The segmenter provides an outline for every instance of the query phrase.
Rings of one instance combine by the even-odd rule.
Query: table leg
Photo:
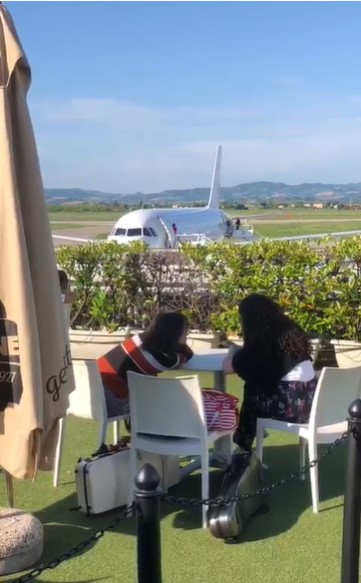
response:
[[[223,467],[227,465],[227,458],[229,454],[229,437],[225,437],[218,440],[215,444],[213,454],[210,458],[210,466]],[[225,374],[221,371],[214,371],[214,388],[219,391],[226,392],[226,379]]]
[[[215,371],[214,374],[214,388],[219,391],[226,392],[226,380],[223,371]]]

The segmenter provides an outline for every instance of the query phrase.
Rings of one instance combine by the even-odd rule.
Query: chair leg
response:
[[[205,448],[202,452],[201,459],[201,484],[202,498],[208,498],[209,494],[209,455],[208,448],[207,444]],[[208,506],[202,504],[202,526],[204,529],[207,528],[208,524],[207,514],[208,510]]]
[[[14,508],[14,496],[13,479],[11,475],[6,471],[5,470],[5,475],[6,481],[8,500],[9,506],[10,508]]]
[[[234,447],[233,442],[233,434],[229,434],[224,440],[224,442],[225,452],[227,456],[231,457],[233,452]]]
[[[299,457],[300,469],[302,469],[306,464],[306,450],[307,444],[305,439],[301,437],[299,439]],[[304,481],[305,479],[305,474],[301,474],[300,479]]]
[[[113,421],[113,443],[116,444],[118,443],[119,439],[119,421]]]
[[[318,466],[316,465],[310,468],[310,473],[311,491],[313,512],[317,514],[318,513],[319,499],[319,495],[318,472]],[[313,460],[317,459],[317,443],[315,443],[313,439],[309,439],[309,461],[313,461]]]
[[[257,422],[256,439],[256,455],[262,464],[263,456],[263,448],[264,432],[264,428],[262,423],[258,420]]]
[[[99,447],[106,442],[107,429],[107,425],[108,423],[107,419],[103,419],[105,420],[100,421],[99,436]]]
[[[58,439],[56,448],[54,464],[53,485],[55,487],[57,487],[59,483],[59,479],[60,475],[62,458],[63,452],[65,433],[66,425],[66,417],[64,417],[59,419],[58,424],[59,422],[59,428]]]
[[[233,440],[233,433],[230,433],[217,439],[215,443],[214,444],[214,454],[221,454],[222,457],[226,457],[227,459],[231,458],[233,451],[234,447]]]

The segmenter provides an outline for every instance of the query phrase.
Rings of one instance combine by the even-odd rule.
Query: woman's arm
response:
[[[223,363],[223,370],[224,374],[232,374],[235,372],[233,366],[233,357],[229,356],[227,356]]]
[[[176,369],[186,362],[192,358],[193,354],[192,350],[185,344],[177,346],[175,350],[166,354],[162,352],[156,351],[151,352],[152,356],[158,361],[160,365],[169,369]]]
[[[193,352],[190,347],[186,344],[180,344],[177,349],[177,352],[181,355],[188,361],[192,358],[194,353]]]
[[[234,364],[234,359],[235,355],[239,353],[241,349],[240,348],[239,346],[234,343],[231,343],[229,347],[227,356],[224,361],[223,366],[223,370],[224,374],[232,374],[237,372],[237,371]]]
[[[230,354],[228,354],[224,362],[223,366],[223,370],[225,374],[236,374],[243,379],[246,380],[249,375],[249,355],[244,347],[240,347],[235,353],[233,349]]]

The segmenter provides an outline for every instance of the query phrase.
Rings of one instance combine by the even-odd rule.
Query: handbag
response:
[[[214,431],[232,431],[238,426],[238,413],[237,404],[240,402],[238,398],[230,394],[214,390],[204,390],[202,393],[204,408],[206,417],[207,429]]]

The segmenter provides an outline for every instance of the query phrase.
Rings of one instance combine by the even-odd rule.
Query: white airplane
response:
[[[227,237],[231,237],[235,234],[238,239],[245,238],[253,238],[253,232],[251,227],[246,226],[235,232],[233,220],[226,215],[219,207],[221,190],[221,183],[220,178],[221,170],[222,149],[220,145],[217,150],[209,198],[207,206],[199,208],[171,208],[141,209],[127,213],[118,220],[108,237],[108,241],[114,241],[120,244],[126,244],[137,241],[146,243],[149,247],[161,249],[177,247],[181,242],[190,242],[196,244],[204,244],[216,241],[220,241]],[[54,238],[78,242],[92,242],[89,240],[76,237],[69,237],[57,235],[53,235]],[[253,218],[261,215],[252,215]]]
[[[142,209],[130,212],[122,216],[117,222],[108,237],[108,241],[114,241],[120,244],[128,244],[136,241],[146,243],[150,248],[160,249],[173,248],[184,242],[190,242],[196,244],[205,244],[223,240],[227,238],[237,243],[248,244],[264,238],[260,235],[255,234],[251,225],[245,224],[239,230],[235,230],[233,220],[226,215],[219,207],[221,190],[221,169],[222,147],[218,146],[213,173],[209,199],[206,207],[196,208],[172,208]],[[330,233],[325,233],[284,237],[274,237],[270,239],[281,241],[314,240],[322,239],[328,236],[337,238],[361,234],[361,230]],[[99,241],[77,237],[53,235],[53,239],[83,243]],[[262,215],[247,215],[247,219],[266,216]]]
[[[232,236],[234,228],[233,222],[219,207],[221,187],[220,182],[222,148],[218,146],[209,199],[206,207],[196,208],[164,208],[136,210],[126,214],[118,220],[108,237],[108,241],[113,241],[123,244],[139,241],[145,243],[150,247],[160,249],[176,247],[178,243],[188,241],[196,243],[204,243],[208,241],[219,241]]]

